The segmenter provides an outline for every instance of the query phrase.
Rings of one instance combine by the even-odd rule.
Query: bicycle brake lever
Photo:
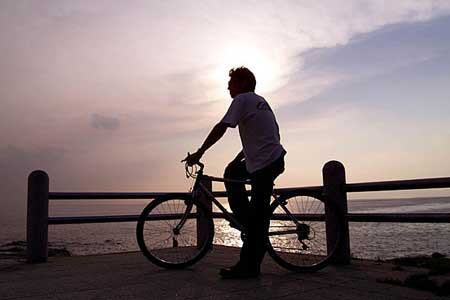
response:
[[[191,155],[189,154],[191,153],[187,152],[187,156],[185,160],[182,161],[185,161],[185,174],[186,178],[189,178],[189,173],[190,173],[188,169],[189,167],[187,162],[187,158]]]

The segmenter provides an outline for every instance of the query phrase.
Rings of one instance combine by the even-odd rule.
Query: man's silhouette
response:
[[[284,156],[286,152],[281,145],[278,125],[272,110],[264,98],[254,93],[256,82],[254,74],[248,69],[244,67],[229,70],[230,79],[228,83],[228,89],[233,100],[227,112],[220,122],[215,125],[200,148],[194,153],[186,157],[185,161],[190,165],[197,163],[205,152],[221,138],[229,127],[234,128],[238,126],[243,149],[228,165],[225,170],[224,178],[243,180],[251,178],[251,200],[248,200],[244,184],[236,183],[225,183],[230,206],[238,221],[247,228],[247,234],[242,247],[239,261],[235,266],[220,270],[220,275],[224,278],[246,278],[257,277],[260,272],[260,266],[266,250],[267,233],[269,225],[269,215],[270,199],[273,188],[274,181],[284,170]]]

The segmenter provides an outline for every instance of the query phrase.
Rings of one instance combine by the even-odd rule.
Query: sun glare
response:
[[[224,51],[218,55],[217,60],[218,64],[214,71],[213,78],[217,80],[222,87],[227,85],[229,79],[228,72],[231,68],[242,66],[249,68],[255,75],[257,81],[256,92],[265,93],[273,90],[278,86],[280,74],[280,70],[275,61],[271,60],[269,55],[260,49],[249,47],[239,47],[235,48],[224,49]]]

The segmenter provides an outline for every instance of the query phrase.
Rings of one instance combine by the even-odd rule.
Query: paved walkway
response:
[[[267,256],[264,262],[262,275],[259,279],[243,280],[221,280],[217,274],[219,267],[232,265],[238,257],[238,249],[228,247],[214,246],[213,251],[205,258],[194,266],[185,270],[166,270],[156,267],[145,259],[141,253],[130,253],[75,257],[51,257],[48,263],[35,265],[20,264],[10,265],[0,269],[0,299],[84,299],[215,299],[307,299],[311,300],[330,299],[361,299],[449,299],[435,296],[430,293],[377,282],[377,280],[393,276],[404,278],[413,271],[393,271],[390,264],[365,261],[354,261],[351,266],[330,267],[312,274],[303,274],[293,273],[278,266]]]

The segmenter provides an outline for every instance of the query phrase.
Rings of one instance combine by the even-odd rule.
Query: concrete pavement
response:
[[[306,299],[313,300],[328,299],[351,300],[378,299],[409,299],[413,300],[436,299],[450,299],[446,297],[438,297],[428,292],[377,282],[377,280],[391,277],[404,278],[418,270],[393,271],[393,265],[385,263],[355,260],[348,266],[330,266],[321,271],[310,274],[293,273],[280,267],[267,256],[264,261],[261,278],[246,280],[221,280],[217,274],[219,268],[232,265],[238,259],[239,249],[215,245],[213,250],[201,261],[192,267],[185,270],[165,270],[153,265],[140,253],[129,253],[72,257],[53,257],[45,264],[30,265],[22,263],[4,265],[0,270],[0,300],[33,299],[48,299],[53,300],[84,299],[219,299]]]

